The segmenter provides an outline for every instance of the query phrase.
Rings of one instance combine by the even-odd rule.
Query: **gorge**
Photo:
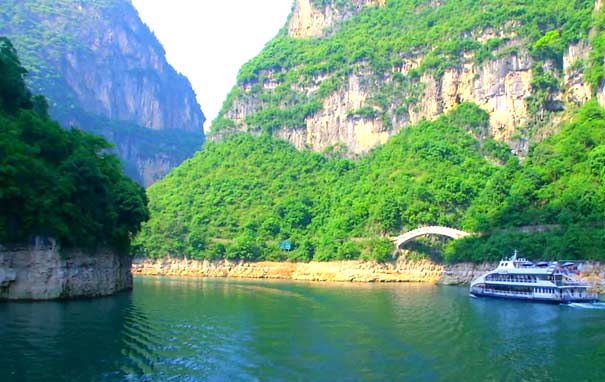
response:
[[[260,54],[242,67],[236,84],[211,128],[211,140],[194,156],[148,189],[150,217],[133,241],[132,253],[149,258],[185,258],[203,261],[290,261],[297,262],[358,260],[384,262],[393,252],[388,238],[425,225],[443,225],[481,234],[455,241],[423,240],[411,247],[418,258],[446,262],[491,262],[518,248],[529,259],[555,259],[563,255],[571,260],[602,261],[605,257],[603,164],[605,160],[603,127],[605,111],[602,106],[605,65],[600,49],[605,29],[602,2],[583,0],[574,5],[559,0],[504,5],[492,0],[469,4],[463,1],[321,1],[297,0],[287,24]],[[79,12],[92,16],[123,10],[135,20],[119,30],[139,30],[130,6],[109,0],[70,9],[65,26]],[[156,122],[158,130],[171,125],[166,118],[124,96],[115,96]],[[118,43],[120,53],[142,50],[127,43],[128,32],[106,35],[108,45]],[[164,62],[161,49],[142,55],[154,62]],[[555,229],[538,232],[523,232],[521,226],[549,226]],[[33,11],[53,14],[58,8],[38,6]],[[151,66],[157,71],[173,72],[160,64]],[[462,11],[470,16],[463,19],[450,17]],[[281,250],[282,243],[288,243],[290,251]],[[194,121],[187,112],[179,117]]]
[[[292,12],[277,35],[242,68],[206,138],[201,129],[204,118],[188,80],[166,62],[164,50],[128,0],[7,0],[0,4],[0,35],[0,65],[0,382],[119,381],[243,381],[439,381],[602,381],[605,374],[604,301],[549,300],[560,305],[470,297],[467,283],[513,253],[533,262],[560,260],[566,275],[575,274],[605,297],[605,13],[602,0],[292,0]],[[585,289],[546,267],[535,277],[518,277],[507,267],[492,283],[508,282],[504,291],[540,298],[540,288]],[[219,3],[183,1],[168,4],[188,10]],[[217,62],[199,39],[188,48]],[[269,2],[245,2],[265,10]],[[233,33],[256,32],[240,26]]]

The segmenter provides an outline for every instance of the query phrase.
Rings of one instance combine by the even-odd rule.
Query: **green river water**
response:
[[[390,381],[605,381],[605,307],[601,305],[583,305],[561,306],[469,298],[467,288],[412,284],[345,284],[196,279],[136,278],[134,291],[107,298],[62,302],[24,303],[0,303],[0,381]]]

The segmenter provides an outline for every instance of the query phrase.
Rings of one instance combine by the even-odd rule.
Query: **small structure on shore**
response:
[[[453,239],[457,239],[468,236],[473,234],[453,228],[441,226],[424,226],[405,233],[399,236],[392,238],[392,240],[395,244],[396,248],[398,249],[406,243],[419,237],[427,235],[438,235],[445,236],[449,237]]]

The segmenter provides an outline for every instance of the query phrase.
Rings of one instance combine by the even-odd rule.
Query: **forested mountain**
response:
[[[483,236],[452,242],[443,255],[449,260],[495,260],[517,248],[528,258],[605,258],[605,111],[593,101],[581,108],[576,117],[557,134],[532,148],[528,159],[522,163],[501,143],[477,138],[488,123],[488,114],[471,104],[463,104],[433,122],[422,122],[403,130],[384,145],[355,161],[295,149],[287,143],[268,136],[235,135],[220,143],[208,143],[204,149],[148,190],[151,218],[138,238],[139,250],[150,256],[180,256],[207,258],[322,260],[364,257],[384,259],[395,249],[387,237],[421,225],[434,224],[459,227],[472,232],[482,232]],[[525,233],[522,227],[539,225],[551,229],[541,233]],[[278,243],[284,240],[292,241],[295,249],[290,252],[279,251]]]
[[[449,225],[482,235],[449,243],[440,252],[447,261],[497,259],[516,248],[528,258],[582,258],[605,259],[605,113],[600,103],[605,103],[605,18],[601,0],[550,1],[454,0],[321,1],[298,0],[286,27],[259,55],[241,68],[237,83],[211,127],[214,141],[149,190],[151,218],[137,240],[137,252],[150,256],[179,256],[213,258],[320,260],[366,257],[384,259],[394,250],[388,237],[422,225]],[[293,251],[279,250],[279,241],[291,241]]]
[[[518,152],[525,154],[531,141],[539,140],[550,133],[564,111],[573,109],[595,96],[604,104],[603,75],[603,31],[605,24],[601,0],[533,0],[529,1],[475,0],[420,1],[404,0],[377,1],[373,0],[325,1],[297,0],[294,12],[285,28],[260,54],[241,69],[238,79],[212,129],[217,139],[233,131],[266,132],[288,140],[297,147],[321,151],[332,146],[342,146],[350,156],[367,152],[370,148],[383,143],[402,128],[425,118],[431,120],[463,102],[474,102],[490,114],[490,122],[485,134],[507,142]]]
[[[115,144],[117,153],[124,163],[128,174],[144,185],[151,184],[200,148],[204,138],[203,128],[204,118],[188,80],[166,62],[164,50],[154,35],[140,19],[137,12],[129,0],[96,0],[90,1],[68,0],[55,1],[45,0],[1,0],[0,5],[0,34],[9,37],[19,52],[24,66],[28,71],[27,81],[34,93],[48,96],[50,114],[64,126],[75,126],[102,135]]]
[[[110,144],[102,138],[77,129],[63,129],[49,117],[47,101],[41,96],[32,96],[24,81],[26,70],[21,66],[16,51],[8,39],[0,36],[0,245],[23,244],[35,236],[55,238],[63,247],[76,247],[84,249],[94,249],[100,247],[112,247],[123,252],[127,251],[131,238],[140,228],[140,223],[148,217],[146,194],[141,186],[123,175],[118,158],[108,152]]]

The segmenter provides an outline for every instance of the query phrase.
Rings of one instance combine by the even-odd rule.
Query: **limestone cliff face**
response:
[[[401,91],[400,98],[415,97],[416,101],[403,108],[391,105],[385,110],[375,107],[377,113],[373,116],[355,115],[355,111],[371,104],[371,98],[380,92],[380,88],[394,83],[393,77],[396,73],[406,76],[413,70],[418,68],[423,59],[422,54],[406,57],[401,65],[393,68],[391,72],[378,74],[368,70],[360,70],[351,74],[345,84],[324,99],[320,110],[306,119],[304,128],[278,130],[275,135],[289,141],[298,148],[309,148],[319,152],[330,146],[344,144],[350,154],[361,154],[382,143],[401,129],[422,119],[432,120],[464,101],[476,103],[490,114],[489,136],[510,143],[517,128],[526,124],[533,117],[528,111],[528,100],[533,96],[532,83],[532,58],[526,50],[519,49],[516,53],[505,54],[498,58],[478,64],[471,53],[462,55],[460,66],[446,69],[440,77],[428,71]],[[592,91],[589,84],[584,82],[582,74],[576,63],[587,58],[590,50],[587,43],[583,41],[566,48],[563,73],[554,72],[561,80],[561,92],[551,95],[552,101],[560,101],[561,105],[580,105],[591,98]],[[245,123],[246,116],[253,114],[262,106],[261,100],[253,96],[249,88],[241,91],[248,96],[237,99],[226,113],[226,117],[232,119],[242,129],[250,128]],[[316,78],[311,84],[299,90],[311,96],[319,90],[319,86],[313,85],[321,82],[325,78]],[[605,105],[605,95],[602,87],[598,92],[600,101]],[[476,38],[483,39],[492,32],[485,32]],[[272,73],[266,73],[265,78],[272,78]],[[388,126],[384,117],[377,116],[384,112]],[[510,44],[520,44],[514,39]],[[265,90],[270,88],[265,82]]]
[[[358,75],[353,75],[349,77],[347,86],[335,92],[324,100],[321,111],[306,120],[306,125],[304,129],[289,129],[279,130],[276,135],[291,142],[295,146],[300,149],[307,147],[316,151],[320,151],[343,142],[351,153],[363,153],[375,146],[386,142],[392,132],[384,129],[382,120],[360,116],[350,116],[351,111],[359,109],[365,105],[370,92],[362,86]]]
[[[294,11],[288,23],[288,34],[293,37],[299,38],[316,37],[323,35],[327,28],[333,26],[339,21],[345,20],[357,12],[363,7],[367,5],[373,5],[384,6],[387,0],[355,0],[347,2],[343,5],[331,2],[325,3],[321,1],[305,0],[296,0]]]
[[[314,75],[311,79],[301,76],[301,83],[289,86],[294,93],[279,103],[280,108],[289,108],[300,99],[320,99],[320,107],[297,125],[273,129],[272,134],[289,141],[299,149],[306,148],[321,151],[331,146],[342,145],[350,156],[361,154],[382,143],[402,129],[423,119],[433,120],[462,102],[473,102],[489,113],[490,121],[485,135],[509,143],[514,152],[524,155],[531,140],[540,140],[550,133],[564,111],[587,102],[595,93],[600,103],[605,105],[605,90],[603,85],[594,90],[584,79],[583,67],[588,60],[592,48],[586,39],[566,46],[563,55],[562,66],[548,60],[540,64],[540,70],[556,78],[560,89],[547,94],[538,112],[530,107],[537,94],[532,84],[537,63],[532,57],[526,37],[518,35],[519,21],[511,20],[498,28],[490,27],[464,32],[460,39],[472,40],[477,44],[486,44],[491,41],[502,41],[487,58],[479,59],[473,51],[463,51],[452,60],[453,64],[442,70],[426,69],[425,60],[433,48],[428,46],[398,53],[399,58],[390,69],[378,72],[369,63],[361,60],[352,65],[344,80],[336,77],[343,75],[327,71]],[[250,116],[263,112],[271,95],[281,88],[289,73],[280,68],[264,68],[256,78],[238,84],[237,95],[222,116],[234,123],[232,130],[259,133]],[[318,8],[312,0],[298,0],[288,24],[288,32],[291,37],[325,39],[331,37],[326,32],[353,13],[358,12],[371,3],[375,6],[385,5],[382,1],[349,1],[339,7],[342,2],[328,1]],[[521,132],[543,120],[551,120],[549,132],[534,128],[531,136]],[[323,83],[336,81],[339,86],[328,94],[319,96]],[[436,9],[444,4],[439,1],[433,1],[428,4]],[[596,0],[594,12],[600,12],[602,1]],[[226,132],[219,132],[218,138]]]
[[[605,83],[601,83],[600,87],[597,90],[597,98],[599,102],[601,105],[605,105]],[[603,0],[596,0],[595,3],[595,13],[598,13],[603,11]]]
[[[62,251],[54,245],[36,245],[12,250],[0,248],[0,300],[41,300],[104,296],[113,294],[119,291],[132,288],[132,275],[130,269],[131,259],[127,256],[121,256],[107,250],[102,250],[94,254],[89,254],[76,250],[70,250]]]
[[[149,28],[143,23],[129,0],[64,1],[26,0],[5,2],[0,13],[0,34],[10,37],[20,54],[21,61],[29,71],[30,86],[34,92],[46,95],[49,100],[51,115],[63,125],[74,125],[106,136],[118,147],[118,151],[138,178],[147,185],[183,160],[173,151],[184,151],[190,155],[200,146],[204,138],[202,126],[205,120],[188,80],[167,63],[164,50]],[[168,130],[181,133],[195,143],[182,147],[182,142],[174,139],[174,134],[160,134]],[[150,166],[155,168],[150,172],[157,174],[151,177],[147,173]],[[161,132],[154,135],[147,132],[152,130]],[[164,164],[167,156],[169,165]]]

